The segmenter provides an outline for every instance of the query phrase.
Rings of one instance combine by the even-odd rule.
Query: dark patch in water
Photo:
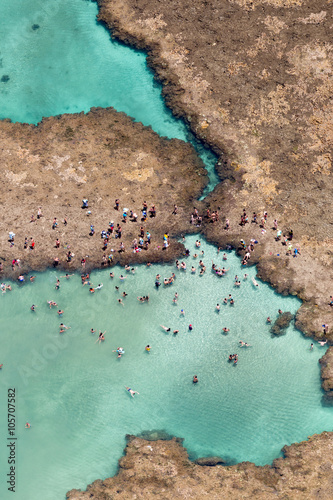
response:
[[[10,77],[7,75],[3,75],[1,78],[1,82],[6,83],[9,81]]]
[[[37,24],[33,24],[32,26],[32,30],[35,31],[39,29],[41,27]]]

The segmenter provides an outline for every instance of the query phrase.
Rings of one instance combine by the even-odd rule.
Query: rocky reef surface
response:
[[[59,267],[72,270],[81,269],[81,257],[86,259],[86,270],[101,267],[103,263],[103,255],[113,253],[115,262],[123,263],[171,260],[183,250],[183,246],[174,241],[167,252],[163,252],[163,235],[167,230],[171,236],[185,230],[185,224],[175,224],[182,219],[183,209],[188,213],[192,207],[192,200],[198,198],[207,182],[205,167],[191,145],[176,139],[161,138],[149,128],[112,109],[93,109],[89,113],[46,118],[38,126],[0,121],[0,156],[2,189],[0,195],[0,202],[3,215],[0,221],[1,262],[3,266],[2,276],[16,278],[19,274],[34,270],[42,270],[53,265],[55,259],[59,260]],[[136,255],[130,245],[140,232],[143,201],[150,205],[155,204],[156,217],[148,217],[144,227],[151,232],[151,246]],[[103,251],[103,241],[100,236],[101,231],[106,230],[113,219],[115,227],[120,222],[123,236],[117,240],[113,238],[107,249]],[[129,207],[138,215],[137,222],[122,223],[122,209]],[[179,205],[180,219],[171,216],[175,204]],[[88,209],[81,209],[83,198],[88,198]],[[9,232],[15,233],[14,244],[9,241]],[[12,259],[19,259],[20,266],[12,266]],[[94,225],[95,235],[90,237],[90,225]],[[66,257],[69,249],[73,254],[69,263]],[[118,197],[120,205],[119,210],[115,210],[115,201]],[[125,252],[119,252],[121,240],[124,244]],[[32,237],[35,243],[34,250],[29,249]],[[42,217],[37,219],[38,207],[41,207]],[[29,244],[24,248],[25,237]],[[58,238],[59,248],[54,244]]]
[[[333,349],[329,348],[324,356],[320,360],[321,367],[322,387],[325,392],[325,398],[327,402],[333,404]]]
[[[148,441],[133,436],[129,438],[124,457],[119,460],[119,471],[116,476],[103,480],[98,480],[88,486],[87,491],[72,490],[67,493],[67,500],[106,499],[120,500],[161,498],[168,500],[189,498],[198,499],[211,499],[232,498],[237,500],[250,498],[255,499],[331,499],[333,494],[332,455],[333,444],[332,433],[324,433],[310,437],[307,441],[282,448],[284,457],[274,460],[274,464],[260,467],[248,462],[228,466],[218,465],[214,467],[197,465],[189,461],[187,452],[179,439]]]

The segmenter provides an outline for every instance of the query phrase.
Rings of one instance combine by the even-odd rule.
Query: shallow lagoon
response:
[[[269,463],[278,456],[283,445],[306,439],[308,435],[332,429],[332,409],[321,406],[320,374],[318,360],[326,350],[317,344],[310,350],[310,342],[291,326],[284,337],[272,338],[265,320],[269,314],[275,320],[278,308],[295,313],[300,304],[297,298],[278,296],[268,285],[261,283],[259,290],[250,282],[256,268],[246,270],[250,277],[244,281],[239,258],[229,252],[226,267],[230,269],[226,277],[218,278],[209,270],[212,258],[221,267],[225,263],[215,247],[202,241],[208,271],[204,276],[176,270],[174,265],[138,266],[134,276],[118,267],[114,268],[115,278],[110,280],[109,270],[93,272],[92,279],[95,286],[102,282],[104,287],[92,295],[76,275],[67,280],[62,277],[60,291],[54,288],[57,273],[53,271],[37,275],[35,283],[14,284],[13,290],[0,297],[2,308],[1,361],[4,365],[1,375],[3,402],[8,386],[17,390],[18,490],[16,497],[20,500],[52,500],[63,498],[68,488],[82,488],[95,479],[114,474],[125,444],[125,433],[136,434],[149,429],[163,429],[171,434],[183,437],[191,456],[219,455],[235,462],[247,460],[260,464]],[[64,311],[63,322],[72,328],[60,336],[57,308],[50,310],[46,301],[54,299]],[[154,285],[156,272],[167,278],[175,270],[177,277],[173,286],[156,289]],[[97,337],[89,333],[92,328],[106,330],[105,343],[96,343]],[[194,254],[196,236],[186,237],[186,245]],[[238,366],[227,363],[228,354],[238,352]],[[179,330],[179,335],[167,334],[160,328],[160,324]],[[232,293],[236,305],[222,305],[222,299]],[[140,393],[132,399],[124,388],[127,384]],[[128,293],[123,307],[116,301],[124,289]],[[113,350],[121,345],[126,354],[119,360]],[[150,303],[140,303],[136,296],[150,294]],[[239,289],[233,286],[235,273],[243,279]],[[239,339],[248,342],[253,347],[239,349]],[[6,437],[6,422],[2,418],[0,433]],[[190,257],[186,260],[188,268],[198,261]],[[193,374],[198,374],[199,384],[192,385]],[[172,303],[175,291],[180,295],[177,304]],[[221,334],[224,326],[231,328],[228,335]],[[37,305],[36,313],[29,311],[32,303]],[[221,313],[214,311],[217,303],[221,303]],[[4,453],[0,470],[6,470]],[[26,421],[32,424],[31,430],[23,428]],[[147,344],[152,345],[151,353],[144,352]],[[3,484],[0,498],[7,498]],[[127,275],[123,283],[119,278],[120,274]],[[193,332],[188,331],[189,322],[193,325]],[[179,313],[185,309],[185,318]]]

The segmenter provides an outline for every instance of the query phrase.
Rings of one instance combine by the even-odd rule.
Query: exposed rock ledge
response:
[[[188,498],[200,500],[204,499],[217,500],[232,498],[238,500],[250,498],[263,500],[276,499],[333,499],[333,434],[325,432],[311,437],[306,441],[283,447],[284,458],[275,459],[273,464],[261,467],[248,462],[230,466],[200,466],[189,461],[187,452],[179,439],[174,438],[170,441],[148,441],[135,437],[130,437],[124,455],[119,462],[120,470],[116,476],[103,480],[98,480],[91,484],[84,492],[74,489],[67,493],[67,500],[81,500],[96,499],[100,500],[155,499],[171,500]]]
[[[320,359],[321,369],[322,387],[325,392],[325,397],[328,403],[333,404],[333,347],[330,347],[327,351],[325,355]]]

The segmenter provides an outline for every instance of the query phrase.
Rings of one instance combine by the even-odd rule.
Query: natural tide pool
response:
[[[175,118],[165,104],[161,94],[162,87],[154,78],[146,63],[146,54],[128,47],[112,39],[104,26],[96,21],[98,10],[97,3],[89,0],[13,0],[9,2],[1,2],[0,9],[0,119],[9,118],[15,122],[38,123],[42,118],[67,113],[88,112],[91,107],[114,107],[146,125],[150,125],[159,135],[191,142],[206,165],[209,176],[209,184],[204,193],[210,192],[219,180],[214,168],[217,158],[211,151],[195,140],[183,121]]]
[[[0,296],[2,323],[1,334],[1,408],[7,408],[7,388],[16,388],[17,484],[16,500],[59,500],[71,488],[83,488],[95,479],[109,477],[117,472],[117,461],[124,451],[126,433],[137,434],[148,429],[164,429],[167,433],[185,438],[184,444],[192,456],[219,455],[233,462],[248,460],[260,464],[270,463],[278,456],[283,445],[306,439],[308,435],[332,429],[332,409],[321,405],[320,373],[318,360],[326,351],[317,342],[311,351],[310,342],[290,325],[285,336],[272,338],[266,320],[267,316],[276,319],[278,309],[295,313],[301,304],[297,298],[279,296],[264,282],[256,289],[251,282],[256,268],[242,269],[239,258],[231,251],[226,262],[214,247],[201,239],[207,271],[203,276],[189,272],[191,265],[198,267],[198,259],[194,259],[196,235],[185,239],[192,256],[186,259],[188,271],[177,270],[174,265],[137,266],[134,276],[119,267],[112,268],[115,278],[109,276],[110,269],[94,272],[91,277],[94,287],[103,282],[103,288],[91,295],[87,286],[82,287],[80,277],[76,274],[68,280],[61,278],[61,288],[55,291],[56,277],[65,273],[53,271],[37,274],[35,283],[13,284],[13,290]],[[0,421],[1,463],[0,498],[11,498],[4,480],[4,473],[7,469],[7,420],[4,410]],[[175,284],[155,289],[155,276],[168,277],[176,272]],[[220,267],[230,268],[225,278],[218,278],[209,270],[212,259]],[[228,362],[229,353],[238,353],[239,359],[237,367]],[[106,330],[105,343],[96,342],[99,329]],[[221,303],[229,293],[233,295],[235,306]],[[141,393],[132,399],[124,387],[129,386]],[[176,335],[162,331],[161,324],[180,331]],[[113,351],[121,345],[126,351],[120,360]],[[116,301],[124,290],[128,293],[123,306]],[[72,328],[59,335],[60,321]],[[136,297],[149,294],[149,303],[140,303]],[[235,273],[242,279],[240,288],[234,287]],[[59,306],[49,310],[47,300],[55,300]],[[239,348],[239,339],[249,343],[253,347]],[[191,378],[197,374],[200,382],[194,386]],[[226,336],[221,332],[224,325],[231,330]],[[57,316],[58,307],[64,310],[63,318]],[[177,304],[172,301],[176,291],[179,296]],[[217,302],[222,306],[219,314],[215,310]],[[151,344],[151,353],[144,351],[147,344]],[[31,423],[31,429],[23,428],[27,421]],[[35,313],[30,310],[32,303],[37,306]],[[90,332],[91,327],[98,331],[93,336]],[[190,322],[193,326],[192,333],[187,329]],[[250,276],[244,281],[244,272]]]

